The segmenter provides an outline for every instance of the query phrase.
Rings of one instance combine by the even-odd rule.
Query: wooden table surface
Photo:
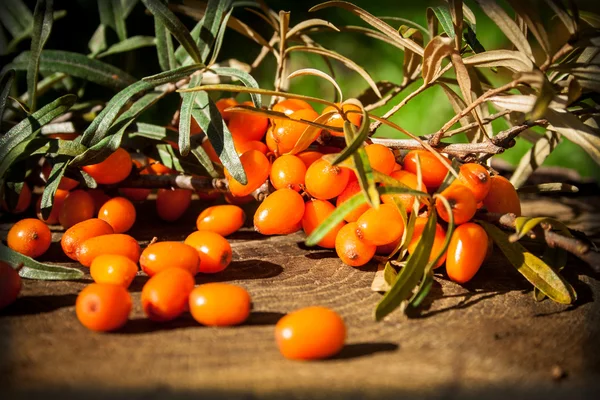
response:
[[[579,298],[574,306],[557,305],[547,300],[540,303],[533,301],[530,284],[497,253],[469,284],[460,287],[439,273],[428,299],[418,315],[407,318],[396,312],[380,323],[373,320],[373,310],[381,295],[370,290],[375,264],[359,269],[344,266],[331,251],[304,248],[302,234],[264,238],[248,230],[232,235],[233,263],[221,274],[197,277],[197,282],[226,281],[244,286],[252,295],[254,309],[248,322],[236,328],[209,328],[198,325],[188,315],[165,325],[146,320],[140,306],[140,291],[147,277],[139,275],[131,286],[134,309],[127,325],[117,333],[99,334],[87,330],[77,322],[73,306],[78,292],[91,281],[89,275],[79,282],[25,281],[19,300],[0,314],[0,399],[49,398],[142,398],[146,399],[215,397],[234,398],[421,398],[450,399],[511,398],[568,399],[600,398],[600,280],[575,258],[571,258],[564,275],[576,288]],[[318,362],[296,362],[283,359],[275,346],[274,325],[283,314],[311,304],[331,307],[342,315],[348,326],[347,345],[336,358]],[[600,196],[595,192],[578,196],[560,197],[524,197],[523,214],[555,216],[596,239],[600,239]],[[202,205],[196,202],[182,221],[174,224],[157,223],[152,207],[142,207],[132,234],[143,246],[155,235],[162,240],[183,240],[194,228],[195,217]],[[67,262],[61,252],[58,231],[45,261]],[[2,240],[11,224],[5,220],[1,227]]]

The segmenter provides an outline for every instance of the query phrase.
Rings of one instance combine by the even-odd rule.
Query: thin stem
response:
[[[444,142],[438,144],[435,148],[440,152],[459,157],[463,157],[472,154],[479,154],[483,153],[491,155],[503,153],[506,149],[490,142],[472,143],[442,143]],[[374,143],[383,145],[389,148],[394,149],[413,150],[426,148],[419,141],[411,139],[398,139],[376,138],[369,139]]]
[[[575,49],[567,42],[557,51],[551,59],[547,59],[546,61],[540,68],[541,71],[544,72],[553,64],[559,60],[561,58],[570,52]]]

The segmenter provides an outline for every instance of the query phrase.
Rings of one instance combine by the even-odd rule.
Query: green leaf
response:
[[[229,9],[223,16],[223,18],[214,41],[214,46],[210,60],[207,64],[211,65],[216,62],[221,49],[225,33],[228,27],[227,23],[233,11],[233,8],[229,8]],[[204,50],[205,48],[201,49]]]
[[[140,0],[121,0],[122,2],[123,14],[123,18],[127,18],[133,10],[138,2]]]
[[[16,151],[16,146],[21,143],[31,139],[40,130],[42,126],[50,122],[55,118],[67,112],[72,105],[76,102],[77,98],[75,95],[69,94],[59,98],[38,110],[16,125],[0,138],[0,178],[1,180],[7,170],[20,153]]]
[[[58,162],[53,165],[49,176],[45,186],[40,207],[41,207],[41,212],[44,219],[48,218],[52,210],[53,203],[56,191],[65,172],[68,164],[65,162]]]
[[[0,77],[0,127],[2,121],[5,108],[10,90],[11,90],[15,75],[15,71],[11,69],[4,71]]]
[[[95,57],[98,54],[107,49],[108,46],[106,40],[106,28],[104,24],[100,24],[92,36],[88,43],[88,48],[91,53],[91,57]]]
[[[122,5],[122,0],[98,0],[98,4],[101,24],[102,24],[111,28],[115,31],[120,41],[124,41],[127,37],[124,12]]]
[[[155,17],[159,18],[164,25],[181,44],[196,63],[202,63],[204,59],[201,55],[197,45],[187,29],[179,19],[171,12],[167,6],[163,4],[161,0],[141,0],[147,8]]]
[[[195,72],[205,67],[203,64],[194,64],[192,65],[184,66],[171,70],[154,75],[142,78],[142,81],[147,82],[155,86],[161,85],[166,83],[175,82],[179,80],[187,77],[191,75]]]
[[[516,232],[509,237],[509,241],[514,242],[518,241],[525,236],[533,229],[537,226],[541,224],[546,224],[550,225],[555,229],[559,230],[564,236],[572,237],[568,227],[561,222],[553,218],[547,217],[517,217],[515,220],[515,228]]]
[[[36,110],[36,94],[38,75],[39,62],[40,54],[51,32],[52,26],[54,20],[53,15],[53,0],[38,0],[35,7],[31,47],[31,55],[27,70],[27,83],[29,102],[29,107],[32,112]]]
[[[466,42],[474,53],[482,53],[486,51],[482,44],[479,41],[474,30],[472,29],[470,25],[467,24],[467,30],[464,34],[464,38]]]
[[[157,53],[160,67],[164,71],[172,70],[177,67],[177,62],[175,57],[175,53],[171,35],[162,22],[161,19],[155,16],[154,18],[155,26],[155,30]]]
[[[0,243],[0,259],[14,265],[24,265],[19,271],[19,275],[24,278],[30,279],[47,280],[74,280],[82,278],[84,276],[83,272],[78,269],[49,264],[44,264],[17,252]]]
[[[228,170],[232,177],[242,184],[247,184],[247,177],[234,146],[233,140],[231,134],[218,109],[206,92],[200,91],[196,99],[196,106],[192,110],[192,115],[200,127],[206,134],[223,165]]]
[[[371,285],[371,290],[378,292],[387,292],[390,288],[397,275],[397,273],[394,268],[388,260],[384,264],[380,263],[377,271]]]
[[[22,0],[2,0],[0,3],[0,21],[7,29],[13,37],[16,37],[29,29],[33,24],[33,15]]]
[[[192,154],[200,164],[212,178],[219,178],[220,176],[219,172],[215,168],[210,158],[207,153],[201,145],[200,145],[190,151]]]
[[[350,132],[350,129],[354,129],[351,125],[347,127],[344,122],[344,131],[346,139],[347,147],[342,150],[331,164],[336,165],[342,162],[355,153],[359,148],[361,148],[369,133],[369,120],[368,113],[362,108],[362,121],[361,126],[359,132],[355,135],[352,133],[346,134],[346,132]]]
[[[221,26],[221,19],[224,14],[231,7],[231,0],[208,0],[204,15],[202,28],[199,36],[201,43],[200,48],[201,60],[206,61],[216,37],[220,26]]]
[[[556,302],[563,304],[572,304],[576,299],[576,294],[573,288],[556,272],[540,259],[531,253],[519,243],[511,243],[506,234],[492,224],[482,221],[478,221],[511,263],[525,278],[547,296]]]
[[[181,156],[186,156],[190,151],[190,135],[192,111],[195,105],[196,97],[198,92],[190,92],[181,94],[182,102],[180,110],[179,125],[179,136],[178,145]],[[195,87],[200,85],[202,80],[202,75],[194,75],[191,79],[188,87]]]
[[[135,128],[129,135],[129,137],[142,137],[151,139],[159,141],[167,141],[176,142],[178,139],[178,135],[177,133],[162,126],[146,123],[139,122],[135,124]]]
[[[149,36],[133,36],[113,45],[105,51],[104,51],[96,55],[97,58],[101,58],[105,57],[109,55],[117,54],[134,50],[145,47],[156,46],[156,38]]]
[[[425,269],[428,263],[435,236],[436,222],[437,218],[434,207],[425,226],[420,240],[415,250],[409,257],[404,268],[399,273],[392,287],[384,296],[375,308],[375,319],[379,321],[400,306],[406,307],[408,300],[413,296],[413,292],[424,275]]]
[[[39,73],[47,74],[57,72],[62,72],[66,74],[118,90],[123,89],[137,80],[125,72],[117,68],[98,60],[92,59],[82,54],[71,52],[55,50],[43,50],[40,56]],[[26,51],[17,56],[10,65],[10,67],[19,70],[26,70],[32,52]]]
[[[454,38],[455,36],[454,28],[450,11],[447,6],[437,6],[435,7],[431,7],[432,12],[433,11],[444,31],[450,38]]]
[[[428,271],[430,272],[426,272],[419,286],[419,288],[411,300],[409,305],[413,308],[417,308],[427,296],[430,290],[433,285],[433,271]]]
[[[252,88],[259,88],[258,82],[249,74],[239,69],[230,67],[215,67],[210,70],[218,75],[223,76],[227,76],[232,77],[237,79],[241,82],[247,87]],[[255,93],[250,93],[250,96],[256,108],[262,108],[262,103],[261,96]]]
[[[448,172],[445,177],[442,183],[436,191],[437,193],[441,193],[443,191],[456,179],[454,175],[450,172]],[[457,171],[459,170],[462,163],[457,157],[456,157],[452,159],[451,165],[453,169]]]

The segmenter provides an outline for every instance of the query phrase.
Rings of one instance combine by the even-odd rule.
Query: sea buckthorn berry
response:
[[[194,287],[195,282],[193,277],[188,271],[178,268],[168,268],[156,274],[147,281],[142,290],[141,296],[142,308],[150,320],[161,322],[171,321],[181,315],[187,309],[189,296]]]
[[[421,217],[416,218],[412,237],[407,248],[408,251],[411,255],[415,250],[420,241],[424,229],[427,222],[427,218]],[[436,222],[435,235],[431,251],[429,261],[432,261],[441,251],[443,247],[446,236],[446,233],[442,227]],[[434,268],[440,267],[444,262],[448,253],[445,252],[440,258]]]
[[[131,201],[123,197],[115,197],[106,202],[101,208],[98,215],[98,218],[107,222],[112,226],[115,233],[123,233],[128,231],[133,225],[136,219],[136,210]]]
[[[182,217],[191,204],[192,191],[187,189],[159,189],[157,193],[156,204],[157,213],[160,218],[165,221],[172,222],[177,220]]]
[[[83,166],[82,169],[96,180],[97,183],[104,184],[114,184],[122,181],[129,176],[132,169],[132,160],[130,154],[122,148],[119,148],[102,162],[96,164]]]
[[[96,218],[92,218],[74,225],[70,228],[66,230],[61,239],[61,245],[65,255],[74,260],[77,260],[77,254],[82,243],[93,237],[112,234],[114,233],[112,226],[105,221]]]
[[[448,246],[446,262],[446,270],[450,279],[458,283],[465,283],[472,279],[479,269],[485,258],[488,248],[488,237],[484,229],[480,226],[474,223],[469,222],[457,227],[454,231]]]
[[[247,291],[243,288],[238,286],[225,283],[208,283],[200,285],[192,290],[189,297],[189,309],[192,316],[197,322],[207,326],[231,326],[238,325],[244,322],[250,314],[251,304],[251,298]]]
[[[222,271],[230,264],[232,257],[232,251],[230,243],[222,236],[217,233],[209,231],[196,231],[191,234],[185,239],[184,243],[192,247],[197,251],[200,258],[199,272],[206,273],[216,273]]]
[[[398,209],[394,206],[386,204],[381,204],[377,209],[371,208],[361,215],[356,222],[364,240],[378,246],[390,243],[401,237],[404,230],[404,223]]]
[[[80,136],[80,134],[78,133],[55,133],[51,134],[48,134],[47,137],[49,138],[56,139],[69,140],[73,140]]]
[[[224,110],[231,107],[238,105],[238,101],[233,98],[223,98],[216,101],[215,104],[224,121],[228,122],[232,116],[234,114],[230,112],[225,112]]]
[[[237,231],[244,225],[246,218],[244,211],[239,207],[235,205],[219,205],[206,208],[201,212],[197,219],[196,224],[198,230],[205,230],[215,232],[225,237]]]
[[[468,187],[473,193],[477,203],[481,202],[487,195],[491,186],[491,178],[484,166],[474,163],[466,163],[460,167],[458,179],[452,183],[460,183]]]
[[[50,230],[46,224],[39,220],[34,218],[27,218],[19,221],[12,226],[7,235],[7,246],[15,251],[32,258],[39,257],[47,251],[51,243],[51,234]]]
[[[454,222],[457,226],[470,220],[474,216],[477,209],[475,198],[471,190],[465,186],[460,184],[458,185],[451,185],[439,194],[447,199],[451,207],[454,218]],[[444,221],[449,222],[450,218],[447,210],[443,202],[438,200],[436,203],[436,207],[438,214]]]
[[[18,197],[17,203],[13,209],[10,209],[8,204],[5,198],[2,199],[2,209],[11,213],[15,214],[19,214],[27,210],[31,204],[32,194],[31,190],[26,182],[24,183],[21,190],[19,194],[19,199]]]
[[[321,159],[314,162],[307,170],[305,178],[306,191],[313,197],[324,200],[331,199],[338,196],[347,186],[349,179],[349,169],[338,166],[334,166],[329,162],[323,159]]]
[[[268,196],[260,205],[256,211],[254,217],[254,226],[255,230],[264,235],[286,234],[295,232],[296,228],[301,221],[304,213],[304,202],[302,196],[292,189],[283,188],[275,191]]]
[[[93,279],[97,283],[102,283],[119,285],[128,288],[137,274],[138,268],[135,262],[124,256],[111,254],[104,254],[95,258],[92,262],[90,268],[90,273]]]
[[[325,200],[313,199],[305,203],[305,207],[304,214],[302,218],[302,227],[306,235],[310,235],[329,215],[335,211],[335,207],[329,202]],[[317,245],[324,248],[328,248],[332,249],[335,248],[335,239],[340,229],[344,226],[343,220],[330,230],[326,235]]]
[[[489,212],[504,214],[507,213],[513,213],[517,216],[521,216],[521,204],[517,193],[513,185],[504,177],[498,175],[490,177],[491,184],[490,189],[487,195],[483,200],[483,204]]]
[[[351,104],[347,104],[342,107],[343,112],[347,113],[346,116],[351,123],[357,127],[361,126],[362,119],[362,115],[358,106]],[[338,113],[336,108],[332,106],[328,106],[323,110],[322,114],[324,114],[333,111],[337,112],[326,122],[326,126],[327,125],[339,128],[343,128],[344,120],[341,114]],[[335,136],[343,137],[345,133],[331,130],[330,133]],[[347,112],[351,110],[360,111],[357,113],[351,112],[353,113]]]
[[[89,285],[80,292],[76,301],[76,315],[80,322],[87,328],[91,330],[100,332],[111,331],[121,328],[127,322],[132,306],[131,298],[125,287],[119,285],[99,283],[94,283]]]
[[[371,260],[374,255],[376,250],[376,246],[364,240],[360,235],[361,233],[356,222],[351,222],[342,227],[338,232],[335,242],[335,247],[338,257],[346,264],[350,266],[357,267],[364,265]]]
[[[202,141],[201,146],[207,154],[210,160],[215,163],[218,164],[222,164],[220,159],[213,146],[210,141],[206,138]]]
[[[384,174],[389,175],[392,171],[396,164],[395,157],[392,151],[388,148],[380,144],[370,144],[365,147],[365,150],[372,168]]]
[[[132,201],[142,201],[146,200],[148,196],[151,192],[151,189],[145,188],[119,188],[119,193],[126,198]],[[147,168],[141,168],[143,167],[141,162],[137,160],[133,160],[134,167],[138,170],[140,175],[146,175],[150,174],[151,169]]]
[[[179,268],[187,270],[190,274],[195,275],[198,273],[201,260],[198,252],[195,248],[185,243],[170,241],[165,241],[152,244],[145,248],[141,255],[139,260],[141,268],[147,275],[152,276],[168,268]]]
[[[281,153],[278,148],[278,144],[275,138],[274,133],[274,125],[271,125],[268,129],[265,138],[265,142],[269,150],[273,153],[277,155],[281,154]]]
[[[151,158],[148,158],[148,165],[147,169],[149,169],[149,172],[153,174],[159,175],[163,175],[172,173],[173,171],[172,169],[167,167],[163,164]],[[202,144],[204,148],[204,142]]]
[[[101,208],[107,201],[111,199],[112,198],[101,189],[92,189],[87,191],[87,193],[89,193],[93,200],[94,204],[94,215],[97,215]]]
[[[59,184],[58,189],[64,190],[68,191],[74,189],[79,183],[78,181],[67,177],[63,176]],[[49,162],[45,162],[42,167],[42,177],[46,183],[49,178],[51,173],[52,167]]]
[[[4,261],[0,261],[0,310],[12,304],[17,298],[20,292],[22,285],[21,279],[17,271],[10,265]]]
[[[407,213],[413,212],[412,211],[416,196],[408,194],[387,194],[380,197],[385,204],[395,205],[394,199],[400,202],[404,207]],[[412,189],[418,190],[418,178],[416,174],[402,170],[391,172],[390,177],[397,180]],[[427,192],[427,187],[423,184],[420,191]]]
[[[346,335],[346,328],[343,320],[337,313],[330,309],[319,306],[315,306],[300,309],[286,315],[277,322],[275,329],[276,342],[281,353],[285,358],[296,360],[312,360],[328,358],[338,353],[344,346]]]
[[[266,155],[269,150],[266,144],[260,141],[252,140],[253,141],[248,141],[240,143],[234,142],[234,144],[237,154],[240,155],[250,150],[256,150]]]
[[[69,193],[64,200],[59,213],[59,222],[65,229],[69,228],[80,222],[93,218],[95,214],[95,207],[93,198],[89,193],[82,190],[76,190]]]
[[[122,255],[137,263],[140,257],[140,247],[137,241],[131,236],[124,234],[107,234],[90,238],[86,240],[81,244],[77,253],[78,261],[83,265],[89,267],[95,258],[103,254],[111,254]]]
[[[299,158],[293,155],[282,155],[275,160],[271,166],[270,181],[275,189],[289,188],[299,192],[305,181],[306,167],[303,161]]]
[[[36,213],[39,219],[43,222],[49,225],[54,225],[59,223],[59,214],[63,204],[64,200],[67,196],[69,192],[65,190],[57,189],[54,196],[52,208],[49,215],[47,219],[43,219],[41,211],[41,203],[42,199],[41,195],[36,203]]]
[[[360,185],[358,181],[354,180],[354,181],[349,182],[343,192],[337,197],[336,202],[336,207],[340,206],[346,201],[361,191]],[[367,203],[363,203],[357,207],[344,217],[345,222],[354,222],[365,212],[371,208]]]
[[[396,162],[395,163],[391,173],[390,174],[394,172],[402,170],[402,165]]]
[[[297,99],[286,99],[278,103],[273,106],[273,111],[281,112],[289,116],[295,112],[302,109],[313,109],[311,105],[303,100]]]
[[[322,158],[323,154],[323,153],[316,151],[305,151],[297,154],[295,155],[303,161],[306,167],[307,168],[308,168],[316,161]]]
[[[246,113],[247,112],[233,112],[229,120],[228,127],[234,140],[240,142],[254,140],[260,141],[264,136],[267,130],[269,123],[268,118],[262,115]],[[241,104],[246,105],[253,106],[252,102],[248,101]]]
[[[241,197],[244,196],[249,195],[263,184],[269,176],[270,170],[270,162],[264,154],[256,150],[250,150],[240,156],[240,160],[247,177],[247,184],[244,185],[240,183],[232,177],[227,169],[224,170],[229,186],[230,192],[235,196]]]
[[[280,155],[291,151],[302,134],[309,125],[291,120],[277,119],[275,121],[273,132],[273,137]],[[294,120],[304,120],[313,121],[320,115],[312,109],[301,109],[292,113],[289,117]],[[319,135],[316,133],[315,137]]]
[[[240,197],[237,197],[228,192],[224,194],[224,196],[225,201],[229,204],[236,205],[242,205],[250,203],[255,201],[256,199],[251,195],[244,196]]]
[[[404,170],[412,173],[417,174],[417,155],[418,155],[420,162],[422,174],[423,182],[428,189],[435,189],[441,185],[445,178],[448,172],[448,168],[433,154],[426,150],[413,150],[408,152],[404,159]],[[446,161],[450,162],[446,157],[442,156]]]
[[[402,237],[401,237],[396,240],[390,243],[378,246],[377,246],[376,250],[376,254],[378,254],[388,256],[393,252],[400,243],[402,239]]]

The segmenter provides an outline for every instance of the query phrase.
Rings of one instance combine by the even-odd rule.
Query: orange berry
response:
[[[234,205],[242,205],[250,203],[256,200],[252,195],[243,196],[241,197],[237,197],[228,192],[224,194],[224,198],[227,203]]]
[[[224,111],[225,109],[238,105],[238,101],[233,98],[223,98],[216,101],[215,104],[221,115],[223,120],[228,122],[234,113]]]
[[[376,246],[366,241],[362,238],[361,233],[356,222],[351,222],[342,227],[338,232],[335,242],[335,247],[338,257],[346,264],[350,266],[357,267],[364,265],[371,260],[374,255],[376,250]]]
[[[364,240],[377,246],[387,244],[395,241],[402,236],[404,229],[404,223],[400,214],[396,206],[385,204],[381,204],[378,209],[372,208],[361,215],[356,222]]]
[[[53,134],[48,134],[47,137],[49,138],[56,139],[69,140],[73,140],[79,136],[81,135],[78,133],[55,133]]]
[[[414,252],[421,239],[422,233],[427,222],[427,218],[422,217],[418,217],[415,221],[412,238],[409,243],[407,249],[410,254]],[[446,233],[442,227],[436,222],[435,235],[430,255],[429,261],[431,261],[441,252],[446,237]],[[434,268],[440,267],[444,262],[448,253],[445,252],[440,258]]]
[[[275,191],[268,196],[260,205],[256,211],[254,217],[254,226],[255,230],[264,235],[286,234],[295,232],[302,219],[304,211],[304,202],[302,196],[292,189],[283,188]]]
[[[381,196],[381,200],[386,204],[395,205],[394,199],[398,200],[404,207],[407,213],[413,212],[412,211],[415,200],[415,196],[408,194],[387,194]],[[418,179],[416,174],[402,170],[391,172],[390,176],[412,189],[417,190],[418,188]],[[423,184],[420,191],[427,192],[427,187]]]
[[[281,112],[289,116],[296,111],[303,109],[313,109],[311,105],[303,100],[297,99],[286,99],[278,103],[273,106],[273,111]]]
[[[297,154],[295,155],[303,161],[307,169],[308,168],[309,168],[311,164],[318,160],[322,158],[323,154],[323,153],[316,151],[304,151]]]
[[[119,285],[99,283],[94,283],[89,285],[80,292],[76,301],[76,315],[80,322],[87,328],[91,330],[100,332],[111,331],[121,328],[127,322],[132,306],[131,298],[125,287]]]
[[[463,185],[459,184],[460,185],[451,185],[439,194],[447,199],[451,207],[454,218],[454,222],[457,226],[470,220],[474,216],[477,209],[477,204],[473,192]],[[441,201],[436,201],[436,207],[438,214],[444,221],[449,222],[450,218],[447,209]]]
[[[113,228],[105,221],[96,218],[92,218],[74,225],[65,231],[61,239],[61,245],[65,255],[74,260],[77,260],[77,254],[82,243],[91,238],[104,235],[113,234],[114,232]]]
[[[96,180],[97,183],[104,184],[114,184],[122,181],[129,176],[132,168],[132,160],[130,154],[122,148],[119,148],[102,162],[96,164],[83,166],[82,169]]]
[[[302,218],[302,227],[306,235],[310,235],[329,215],[335,211],[335,207],[329,202],[325,200],[313,199],[305,203],[305,207],[304,214]],[[346,224],[342,221],[329,231],[326,235],[317,245],[324,248],[328,248],[332,249],[335,248],[335,241],[339,230]]]
[[[264,183],[268,177],[270,172],[270,162],[264,154],[256,150],[250,150],[240,156],[240,160],[247,177],[247,184],[243,185],[232,177],[227,169],[224,170],[229,186],[230,192],[235,196],[242,197],[250,194]]]
[[[243,288],[238,286],[225,283],[208,283],[200,285],[191,291],[189,298],[189,309],[192,316],[197,322],[207,326],[231,326],[238,325],[244,322],[250,314],[251,304],[251,298],[247,291]]]
[[[252,140],[253,141],[248,141],[240,143],[234,142],[234,145],[236,149],[237,154],[240,155],[250,150],[256,150],[266,155],[269,149],[266,144],[260,141]]]
[[[27,210],[30,206],[32,197],[32,193],[27,183],[24,183],[18,198],[16,206],[12,209],[10,209],[8,204],[5,198],[2,199],[2,208],[6,211],[14,214],[18,214],[23,212]]]
[[[319,199],[325,200],[333,198],[341,194],[347,185],[349,180],[349,169],[342,167],[333,165],[324,159],[321,159],[314,162],[307,170],[305,177],[306,191],[312,196]]]
[[[39,219],[43,222],[49,225],[54,225],[59,223],[59,214],[65,198],[66,198],[69,192],[65,190],[57,189],[54,196],[52,208],[49,215],[47,219],[43,219],[41,212],[41,203],[42,199],[41,195],[36,203],[36,213]]]
[[[454,231],[448,246],[446,262],[446,270],[450,279],[458,283],[466,283],[476,274],[484,260],[488,249],[488,237],[484,229],[480,226],[474,223],[469,222],[457,227]]]
[[[228,127],[234,140],[240,142],[254,140],[260,141],[266,133],[269,123],[268,118],[262,115],[246,113],[244,112],[233,112],[229,120]],[[253,106],[252,102],[248,101],[241,104],[246,105]]]
[[[390,174],[396,171],[398,171],[402,170],[402,165],[396,162],[395,163],[391,173]]]
[[[481,165],[474,163],[466,163],[460,167],[458,179],[451,184],[457,184],[459,183],[464,185],[470,189],[474,195],[476,202],[480,202],[485,198],[489,191],[491,186],[491,179],[487,170]]]
[[[291,120],[277,119],[274,124],[273,133],[273,139],[277,146],[279,154],[289,153],[292,150],[304,131],[309,125]],[[311,108],[309,109],[301,109],[288,116],[294,120],[304,120],[313,121],[320,115]]]
[[[4,261],[0,261],[0,310],[1,310],[13,303],[17,298],[20,292],[22,285],[21,279],[17,271],[10,265]]]
[[[195,231],[186,238],[184,243],[196,249],[200,258],[199,272],[206,273],[216,273],[222,271],[230,264],[232,257],[232,251],[230,243],[222,236],[217,233],[209,231]]]
[[[384,174],[389,175],[392,171],[396,164],[395,157],[392,151],[388,148],[380,144],[370,144],[365,147],[365,150],[372,168]]]
[[[67,177],[63,176],[59,184],[58,189],[68,191],[74,189],[79,183],[78,181]],[[49,162],[45,162],[42,167],[42,177],[46,183],[49,178],[51,173],[52,167]]]
[[[154,321],[163,322],[173,320],[182,314],[187,309],[189,296],[194,287],[195,282],[193,277],[188,271],[178,268],[168,268],[156,274],[147,281],[142,290],[141,299],[143,309],[148,318]]]
[[[344,202],[358,193],[362,190],[358,181],[355,180],[348,183],[345,189],[339,195],[336,200],[336,205],[337,207],[341,206]],[[354,222],[365,212],[370,209],[369,204],[363,203],[357,207],[344,217],[344,220],[348,222]]]
[[[95,211],[94,201],[92,197],[89,193],[82,190],[76,190],[69,193],[64,200],[59,213],[59,221],[62,226],[67,229],[78,223],[94,217]]]
[[[126,198],[132,201],[142,201],[146,200],[149,194],[151,193],[151,189],[143,188],[119,188],[119,193]],[[147,168],[142,168],[142,163],[137,160],[133,160],[133,164],[135,168],[139,170],[139,175],[146,175],[150,174],[151,169]]]
[[[362,119],[362,115],[358,106],[351,104],[347,104],[342,107],[342,111],[346,113],[346,117],[351,123],[357,127],[361,126]],[[326,122],[326,126],[327,125],[339,128],[343,128],[344,120],[341,114],[338,113],[336,108],[332,106],[328,106],[321,112],[324,114],[333,111],[337,112]],[[331,130],[333,131],[329,131],[333,136],[344,137],[344,133],[335,131]],[[359,111],[359,113],[347,113],[351,110]]]
[[[275,160],[271,166],[270,181],[275,189],[289,188],[299,192],[305,181],[306,167],[303,161],[299,158],[293,155],[282,155]]]
[[[198,230],[205,230],[215,232],[225,237],[237,231],[244,225],[246,218],[244,211],[239,207],[235,205],[219,205],[206,208],[201,212],[197,219],[196,224]]]
[[[173,172],[173,170],[167,167],[163,164],[151,158],[148,158],[148,167],[150,171],[148,172],[158,175],[162,175],[169,174]],[[204,142],[202,144],[204,148]]]
[[[39,220],[34,218],[27,218],[19,221],[12,226],[7,235],[7,246],[15,251],[32,258],[39,257],[47,251],[51,243],[51,234],[50,230],[46,224]]]
[[[147,275],[152,276],[168,268],[174,267],[184,269],[194,276],[199,272],[199,266],[201,261],[197,250],[191,246],[185,243],[170,241],[165,241],[152,244],[145,248],[141,255],[139,260],[141,268]]]
[[[90,268],[90,272],[91,276],[96,283],[113,284],[122,286],[128,288],[135,277],[138,270],[137,264],[125,256],[110,254],[104,254],[95,258],[92,262]]]
[[[388,256],[393,252],[400,243],[402,239],[402,237],[401,237],[396,240],[390,243],[378,246],[377,246],[376,250],[376,254],[378,254]]]
[[[131,236],[124,234],[107,234],[90,238],[86,240],[81,244],[77,253],[78,261],[83,265],[89,267],[95,258],[103,254],[109,254],[122,255],[137,263],[140,257],[140,247],[137,241]]]
[[[114,233],[125,233],[132,227],[136,219],[136,210],[131,201],[123,197],[115,197],[106,202],[101,208],[98,215],[98,218],[107,222],[113,227]]]
[[[491,181],[490,189],[487,195],[483,200],[483,204],[489,212],[504,214],[507,213],[513,213],[517,216],[521,216],[521,207],[518,195],[513,185],[504,177],[497,175],[491,177],[490,181]]]
[[[276,341],[281,354],[288,359],[299,360],[311,360],[328,358],[338,353],[344,346],[346,335],[346,328],[343,320],[337,313],[330,309],[319,306],[315,306],[300,309],[288,314],[279,320],[275,328]]]
[[[206,138],[202,141],[201,145],[211,161],[217,164],[221,164],[219,157],[210,141]]]
[[[448,173],[448,169],[446,167],[437,157],[427,150],[413,150],[408,152],[404,159],[404,170],[412,173],[417,174],[417,155],[418,155],[420,162],[423,180],[423,182],[427,188],[434,189],[440,186]],[[449,164],[450,162],[446,157],[442,156]]]
[[[112,198],[101,189],[91,189],[86,191],[89,193],[93,200],[94,204],[94,214],[97,215],[101,208],[107,201],[111,199]]]
[[[156,202],[156,207],[158,215],[164,221],[172,222],[177,220],[182,217],[189,207],[191,203],[192,190],[184,189],[159,189],[157,193]]]
[[[265,138],[265,142],[267,146],[270,151],[277,155],[281,154],[278,147],[278,143],[275,138],[274,127],[274,125],[270,125],[268,129]]]

